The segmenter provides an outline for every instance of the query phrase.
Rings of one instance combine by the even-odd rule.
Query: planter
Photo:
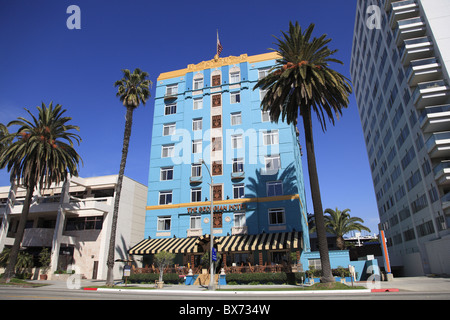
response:
[[[47,280],[48,279],[48,275],[46,274],[40,274],[39,279],[42,280]]]
[[[163,289],[164,285],[164,281],[158,281],[156,282],[157,286],[157,289]]]

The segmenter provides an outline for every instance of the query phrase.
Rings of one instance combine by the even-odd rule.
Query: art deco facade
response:
[[[186,68],[161,74],[157,80],[149,172],[148,199],[145,231],[146,239],[130,250],[131,254],[148,256],[162,250],[179,253],[176,263],[197,265],[201,255],[208,250],[209,235],[212,223],[215,242],[226,264],[248,262],[257,263],[268,262],[281,262],[289,251],[300,253],[304,246],[309,247],[309,239],[306,216],[306,206],[300,148],[296,126],[283,123],[271,123],[267,113],[261,112],[260,104],[263,91],[253,89],[258,79],[265,76],[275,63],[276,55],[270,53],[253,56],[243,55],[214,59],[190,65]],[[211,197],[214,202],[212,222],[210,217]],[[210,186],[213,180],[212,193]]]

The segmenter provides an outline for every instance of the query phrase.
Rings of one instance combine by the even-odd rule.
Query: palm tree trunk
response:
[[[342,235],[337,235],[336,242],[337,247],[341,250],[344,250],[345,248],[345,241]]]
[[[127,107],[127,110],[125,128],[123,142],[122,156],[121,160],[119,173],[117,182],[115,190],[115,197],[110,238],[109,251],[107,261],[107,273],[106,286],[113,286],[114,282],[114,274],[113,270],[114,266],[115,246],[116,231],[117,227],[118,213],[120,202],[120,198],[127,157],[130,138],[131,137],[132,121],[133,114],[134,108],[130,107]]]
[[[331,270],[326,233],[324,217],[319,185],[316,163],[312,130],[311,109],[307,109],[300,112],[303,120],[307,153],[308,169],[313,207],[318,240],[322,271],[322,275],[321,282],[334,282]]]
[[[20,249],[20,245],[23,239],[24,231],[26,223],[28,219],[29,209],[30,209],[31,201],[35,186],[30,184],[31,186],[27,186],[27,191],[25,199],[23,206],[22,213],[19,222],[18,228],[15,236],[15,240],[10,252],[9,264],[6,267],[4,275],[0,281],[4,283],[9,283],[11,279],[15,274],[15,266],[17,262],[18,254]]]

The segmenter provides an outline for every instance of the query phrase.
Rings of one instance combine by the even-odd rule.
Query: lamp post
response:
[[[208,289],[214,291],[215,289],[215,283],[214,279],[215,277],[214,272],[215,272],[214,268],[213,259],[214,237],[213,234],[213,179],[209,169],[203,159],[200,159],[201,163],[205,166],[207,170],[211,180],[210,187],[210,196],[211,200],[210,211],[210,280],[209,284]]]

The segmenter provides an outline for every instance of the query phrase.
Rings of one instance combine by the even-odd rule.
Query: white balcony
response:
[[[410,86],[413,87],[422,82],[427,82],[435,80],[438,80],[442,78],[441,65],[437,59],[433,57],[434,58],[429,58],[417,60],[412,61],[409,67],[406,71],[405,76]]]
[[[413,92],[412,96],[412,100],[416,107],[416,108],[420,109],[429,106],[444,104],[448,103],[450,98],[450,87],[442,80],[434,81],[422,83],[419,83]]]
[[[436,106],[428,107],[424,108],[419,118],[419,122],[421,126],[422,131],[425,133],[438,132],[447,130],[450,126],[450,103],[445,105]]]
[[[389,18],[391,27],[394,28],[398,22],[398,21],[411,18],[418,17],[420,14],[418,4],[413,0],[406,0],[404,1],[400,1],[392,3],[391,10],[389,14]]]
[[[424,21],[419,17],[415,18],[407,19],[398,21],[398,27],[394,33],[394,37],[398,46],[399,46],[406,40],[426,36],[426,26]]]
[[[433,133],[430,137],[426,142],[427,150],[431,158],[439,158],[450,157],[450,131],[443,132]]]
[[[433,172],[435,176],[435,179],[439,185],[449,185],[450,183],[450,160],[443,160],[437,165],[433,168]]]
[[[400,53],[402,64],[405,66],[409,65],[411,61],[421,59],[429,58],[433,57],[434,52],[433,43],[429,37],[421,37],[417,38],[411,39],[404,41],[404,45],[401,50]]]

